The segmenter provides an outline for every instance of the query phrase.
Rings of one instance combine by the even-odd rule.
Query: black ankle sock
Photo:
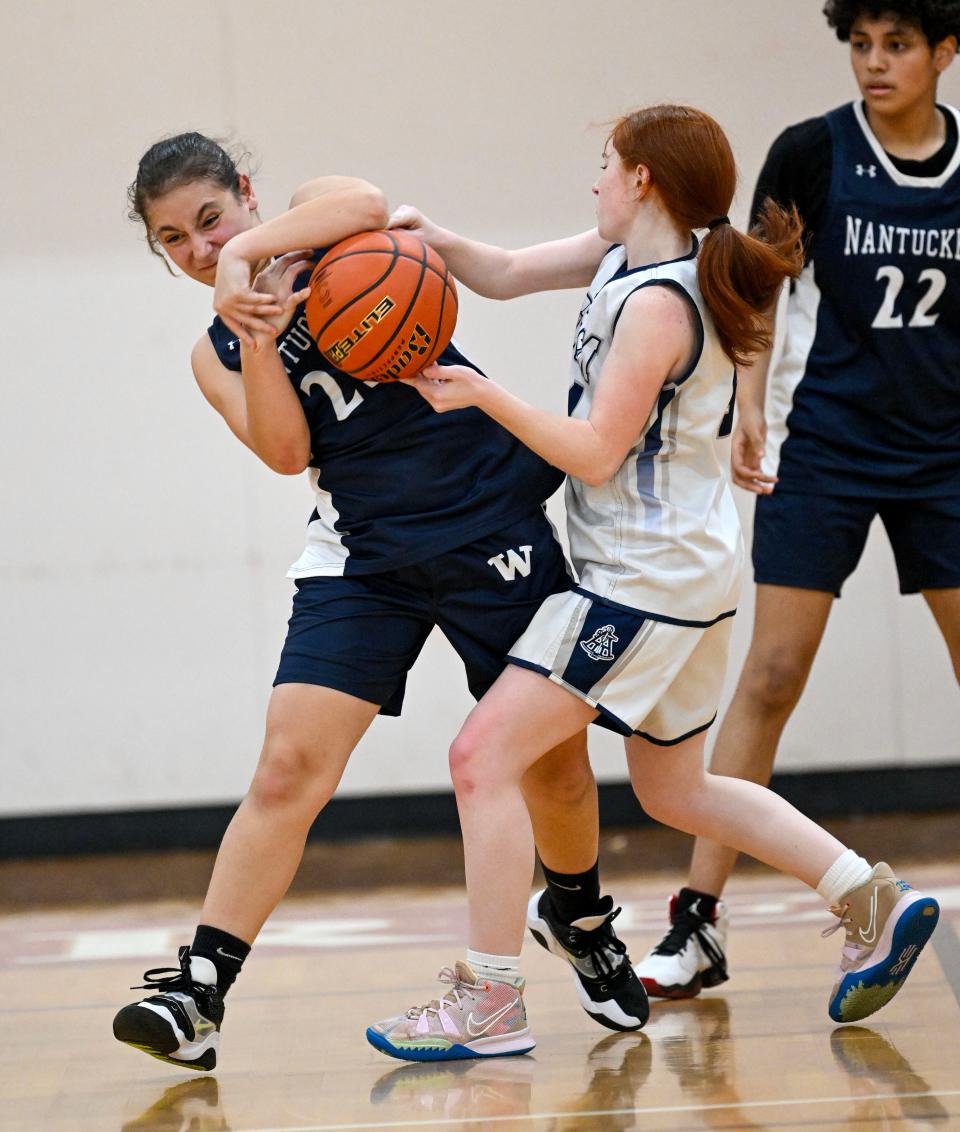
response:
[[[677,895],[677,912],[684,912],[695,907],[695,912],[704,919],[713,920],[719,898],[688,887],[683,887]]]
[[[595,912],[600,900],[599,862],[584,872],[575,874],[565,874],[549,869],[546,865],[542,865],[552,905],[560,919],[569,924],[575,920]]]
[[[236,979],[251,948],[247,943],[228,933],[210,926],[202,924],[197,927],[193,943],[190,948],[190,954],[208,958],[217,968],[218,987],[221,996],[225,995]]]

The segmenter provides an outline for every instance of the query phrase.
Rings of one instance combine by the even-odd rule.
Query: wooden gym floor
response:
[[[436,1065],[413,1065],[390,1060],[369,1047],[362,1036],[367,1023],[436,996],[435,972],[462,953],[464,921],[459,845],[446,839],[311,846],[297,886],[268,924],[228,1002],[219,1067],[213,1075],[181,1071],[114,1042],[109,1023],[147,967],[167,965],[190,934],[210,862],[209,853],[0,864],[0,1129],[11,1132],[314,1132],[338,1129],[530,1130],[534,1132],[725,1129],[835,1130],[960,1129],[960,814],[828,823],[868,857],[888,856],[910,881],[941,900],[942,922],[899,998],[861,1025],[834,1026],[824,1010],[840,943],[818,935],[833,919],[801,884],[752,864],[739,869],[727,893],[733,921],[730,982],[691,1001],[657,1004],[643,1033],[622,1035],[601,1029],[580,1011],[564,966],[531,942],[524,945],[528,1005],[538,1046],[532,1056]],[[643,829],[604,834],[603,859],[608,886],[625,909],[616,925],[636,958],[663,932],[666,896],[681,882],[688,840],[668,831]]]

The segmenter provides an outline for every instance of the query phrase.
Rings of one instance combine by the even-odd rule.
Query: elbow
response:
[[[524,282],[515,269],[512,253],[507,252],[504,264],[494,280],[486,297],[503,301],[514,299],[529,293],[529,288],[525,286]]]
[[[611,466],[606,463],[594,462],[587,467],[579,478],[587,485],[591,487],[600,487],[611,480],[619,467],[619,464]]]
[[[298,475],[305,471],[309,465],[310,454],[298,448],[271,452],[257,451],[258,458],[273,471],[281,475],[292,476]]]
[[[304,457],[298,454],[289,454],[274,460],[271,466],[274,471],[282,475],[293,476],[303,473],[309,467],[309,455]]]
[[[308,466],[306,462],[295,460],[278,460],[268,464],[272,470],[282,475],[289,476],[293,476],[298,475],[305,471]]]
[[[365,227],[369,230],[375,230],[385,228],[388,223],[390,214],[386,198],[382,191],[375,186],[369,185],[364,191],[362,204],[366,215]]]

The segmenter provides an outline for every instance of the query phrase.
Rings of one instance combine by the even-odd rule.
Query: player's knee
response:
[[[742,691],[759,710],[770,712],[780,712],[793,709],[801,694],[810,668],[804,657],[786,649],[772,651],[748,663],[745,667],[741,682]]]
[[[543,800],[566,806],[576,806],[596,790],[595,780],[588,759],[579,755],[560,758],[544,757],[527,771],[522,784],[525,797],[532,801]]]
[[[654,821],[673,828],[687,830],[695,823],[695,812],[700,800],[696,789],[691,790],[683,783],[679,784],[668,776],[657,778],[646,776],[641,780],[635,779],[633,783],[635,793],[645,813]]]
[[[261,808],[275,810],[287,808],[299,808],[305,805],[316,805],[318,786],[322,794],[322,788],[310,771],[311,761],[305,752],[292,742],[268,738],[248,793],[250,802]],[[320,798],[319,805],[326,799]]]
[[[482,730],[466,725],[452,743],[449,752],[449,765],[451,777],[457,796],[462,797],[496,787],[502,778],[495,749]]]
[[[462,796],[471,793],[484,780],[480,743],[466,727],[454,740],[450,747],[448,755],[450,775],[456,794]]]

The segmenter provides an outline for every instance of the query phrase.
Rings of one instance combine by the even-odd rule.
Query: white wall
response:
[[[594,0],[326,2],[47,0],[7,6],[0,46],[0,105],[4,106],[0,304],[4,319],[0,573],[0,815],[211,802],[239,798],[254,764],[292,590],[282,575],[296,553],[311,504],[306,483],[273,476],[236,442],[203,402],[189,374],[187,353],[208,319],[210,293],[186,280],[171,281],[125,218],[124,193],[142,151],[161,135],[192,127],[241,139],[260,157],[257,181],[266,214],[277,211],[298,182],[324,172],[359,173],[383,185],[394,203],[413,201],[446,224],[500,243],[528,242],[589,227],[603,122],[632,106],[665,99],[703,105],[728,127],[744,176],[734,218],[743,222],[758,164],[779,129],[853,97],[845,51],[822,21],[819,0]],[[808,691],[783,743],[783,768],[956,761],[960,709],[946,654],[920,598],[897,599],[890,551],[877,533],[835,613]],[[446,642],[433,638],[411,679],[403,720],[378,720],[353,759],[343,790],[365,792],[443,788],[445,747],[471,703]],[[464,295],[458,337],[482,365],[546,407],[564,405],[568,344],[579,296],[568,292],[497,306]],[[622,777],[618,741],[596,729],[593,744],[602,777]],[[749,590],[737,624],[734,673],[744,652],[751,614]],[[943,84],[943,97],[957,101],[960,65]]]

